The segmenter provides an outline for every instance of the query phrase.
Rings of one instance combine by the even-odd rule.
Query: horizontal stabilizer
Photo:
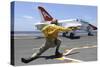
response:
[[[97,30],[97,27],[93,25],[89,24],[93,29],[93,30]]]

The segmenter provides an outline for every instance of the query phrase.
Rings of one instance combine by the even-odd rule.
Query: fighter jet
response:
[[[81,19],[68,19],[64,20],[58,20],[58,25],[61,26],[68,28],[66,27],[72,27],[72,26],[76,27],[80,27],[80,30],[83,30],[87,32],[88,34],[88,36],[93,36],[92,31],[93,30],[97,30],[97,27]],[[38,9],[40,13],[42,20],[42,22],[40,23],[38,23],[35,25],[39,31],[43,26],[44,26],[51,23],[52,20],[56,18],[53,18],[43,7],[39,6],[38,6]],[[66,34],[69,34],[69,38],[74,38],[76,33],[75,31],[77,30],[74,30],[70,32],[64,32],[63,31],[62,36],[66,37]]]

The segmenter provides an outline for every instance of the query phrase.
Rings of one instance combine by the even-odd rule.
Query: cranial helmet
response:
[[[57,19],[53,19],[51,22],[51,24],[59,25],[58,24],[58,20]]]

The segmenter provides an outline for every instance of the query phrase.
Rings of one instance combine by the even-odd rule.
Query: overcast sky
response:
[[[41,6],[45,8],[50,14],[51,15],[55,18],[57,18],[59,20],[64,20],[76,18],[80,18],[90,22],[91,24],[96,25],[97,25],[97,7],[95,6],[89,6],[83,5],[85,6],[81,5],[73,5],[69,4],[71,5],[65,4],[58,4],[44,3],[24,2],[15,2],[14,9],[15,7],[14,18],[15,18],[14,22],[15,26],[14,27],[15,31],[34,31],[35,29],[34,24],[39,23],[37,22],[41,22],[41,17],[38,9],[36,8],[39,6]]]

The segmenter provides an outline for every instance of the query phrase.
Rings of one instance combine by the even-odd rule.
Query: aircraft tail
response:
[[[91,24],[88,24],[94,29],[92,30],[97,30],[97,27]]]
[[[39,6],[38,8],[41,13],[42,16],[44,21],[52,21],[53,19],[53,18],[43,7]]]

